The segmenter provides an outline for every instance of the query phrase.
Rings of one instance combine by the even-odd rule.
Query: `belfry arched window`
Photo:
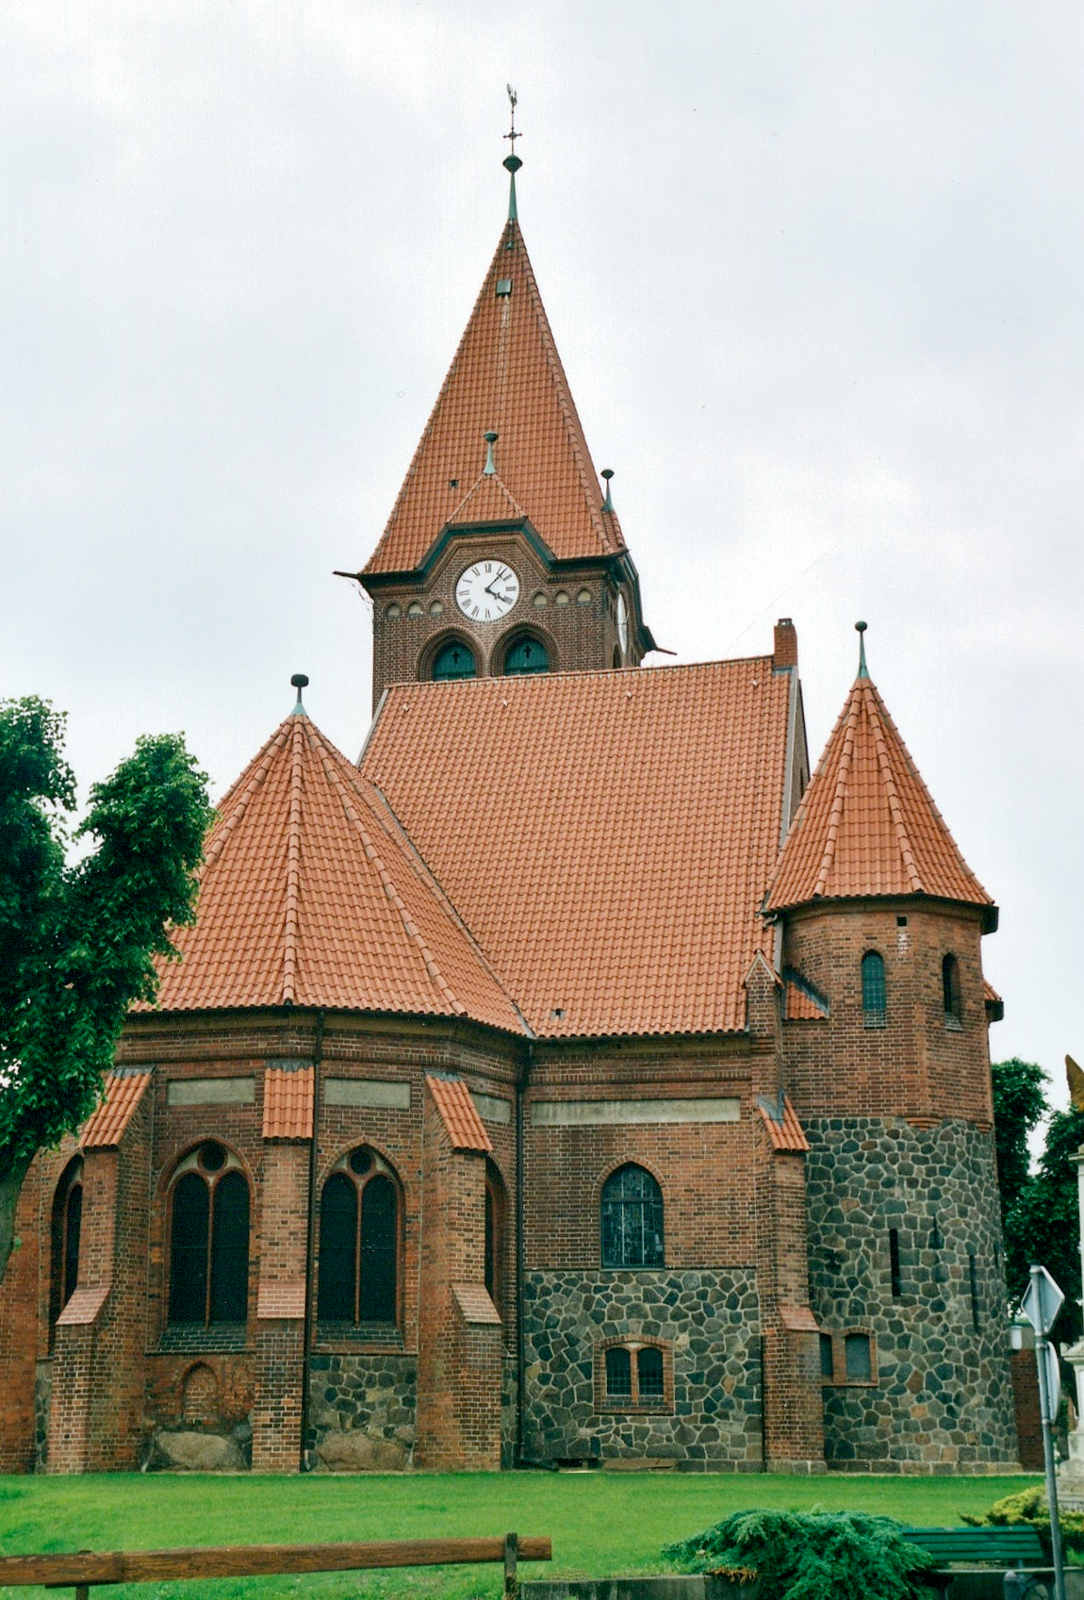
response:
[[[50,1324],[54,1323],[74,1291],[78,1280],[83,1194],[83,1163],[81,1157],[75,1157],[65,1169],[55,1192],[52,1209],[51,1234]]]
[[[942,963],[942,979],[943,1005],[946,1024],[951,1027],[960,1027],[962,1023],[962,1005],[958,962],[953,954],[945,954]]]
[[[506,652],[503,671],[505,675],[525,675],[549,671],[549,657],[545,646],[537,639],[530,635],[520,635],[510,643]]]
[[[877,951],[869,950],[863,955],[861,963],[861,982],[863,1018],[867,1026],[880,1026],[884,1024],[886,1009],[886,995],[885,966],[883,958]]]
[[[245,1322],[247,1318],[250,1198],[248,1182],[235,1155],[215,1140],[206,1140],[180,1163],[171,1191],[169,1323],[204,1325]]]
[[[399,1185],[391,1168],[372,1150],[361,1146],[342,1158],[325,1183],[321,1197],[317,1312],[320,1322],[363,1323],[395,1323],[398,1311],[399,1253]]]
[[[664,1265],[662,1192],[653,1176],[639,1165],[629,1164],[619,1168],[610,1175],[603,1188],[601,1202],[601,1253],[603,1267],[656,1267]]]
[[[444,645],[436,654],[433,660],[431,672],[433,680],[446,680],[472,678],[476,676],[476,661],[473,653],[463,641],[453,639]]]
[[[487,1158],[484,1189],[484,1280],[487,1291],[499,1311],[503,1287],[502,1267],[505,1235],[506,1200],[503,1181],[494,1163]]]

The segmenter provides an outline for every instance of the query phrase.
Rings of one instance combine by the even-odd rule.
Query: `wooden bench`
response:
[[[934,1568],[960,1564],[995,1564],[1003,1568],[1046,1565],[1045,1553],[1036,1531],[1029,1527],[964,1526],[951,1528],[927,1527],[905,1527],[903,1532],[906,1539],[927,1553],[931,1559],[931,1569],[922,1575],[947,1589],[952,1580],[952,1573],[937,1572]]]
[[[517,1600],[517,1562],[552,1560],[551,1540],[547,1538],[523,1537],[510,1533],[502,1537],[487,1538],[225,1547],[205,1547],[0,1557],[0,1588],[37,1585],[75,1588],[76,1600],[88,1600],[89,1588],[95,1585],[246,1576],[258,1576],[437,1565],[503,1563],[505,1600]]]

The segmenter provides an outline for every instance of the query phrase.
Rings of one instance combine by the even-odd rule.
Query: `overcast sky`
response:
[[[369,721],[369,616],[355,590],[331,571],[363,565],[377,541],[495,246],[505,213],[506,80],[519,89],[520,221],[596,464],[615,468],[613,489],[655,637],[685,661],[767,652],[776,616],[795,618],[814,762],[855,675],[855,618],[867,618],[870,670],[968,861],[1001,906],[1001,931],[984,941],[986,971],[1007,1002],[991,1049],[1042,1061],[1063,1099],[1063,1053],[1084,1059],[1079,940],[1084,729],[1079,661],[1084,413],[1082,16],[1079,3],[946,0],[557,3],[529,6],[172,0],[13,0],[0,17],[7,222],[0,248],[3,341],[1,693],[43,693],[71,714],[69,752],[83,782],[106,775],[141,732],[183,728],[220,794],[291,706],[290,672],[308,671],[310,713],[353,756]]]

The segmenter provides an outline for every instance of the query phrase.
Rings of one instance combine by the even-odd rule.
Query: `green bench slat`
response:
[[[908,1541],[918,1546],[935,1560],[959,1562],[969,1560],[1000,1561],[1043,1561],[1043,1548],[1036,1532],[1031,1528],[921,1528],[911,1527],[903,1530]]]

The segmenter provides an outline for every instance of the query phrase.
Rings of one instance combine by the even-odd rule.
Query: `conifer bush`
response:
[[[737,1581],[756,1579],[758,1600],[840,1600],[844,1597],[869,1596],[881,1600],[928,1600],[931,1591],[919,1573],[930,1564],[927,1555],[906,1540],[900,1524],[889,1518],[854,1512],[800,1512],[751,1510],[735,1513],[701,1533],[665,1547],[662,1554],[685,1572],[713,1572]]]

